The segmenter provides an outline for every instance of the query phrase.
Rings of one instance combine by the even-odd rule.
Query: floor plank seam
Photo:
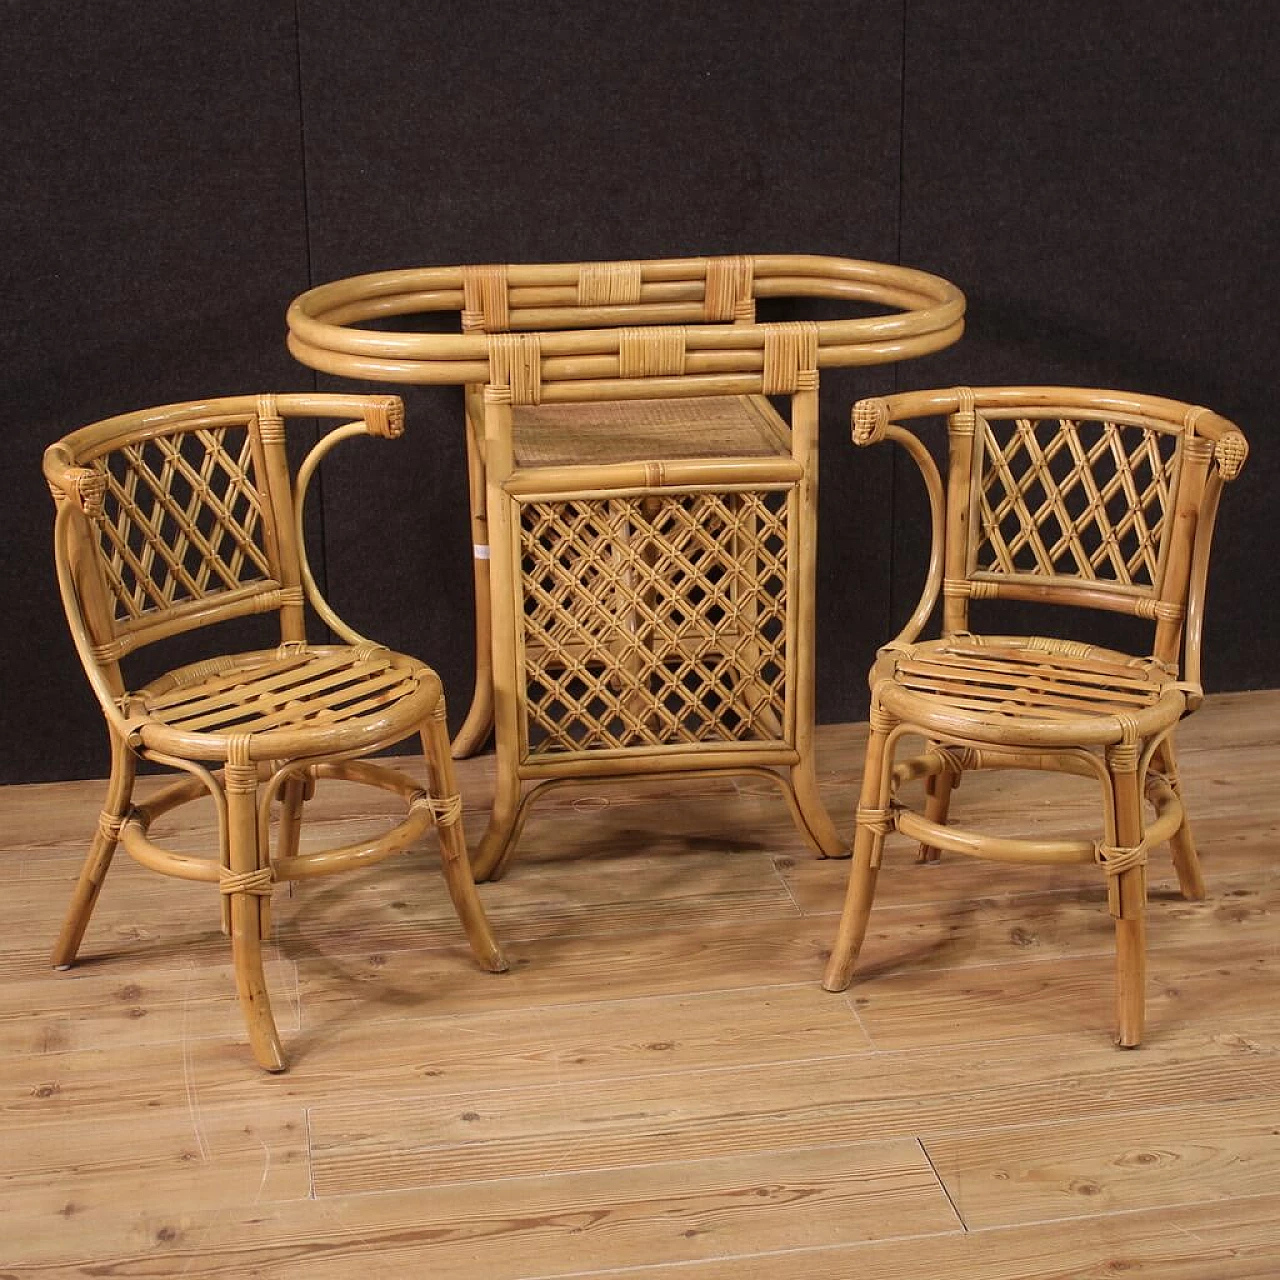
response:
[[[969,1227],[944,1180],[941,1176],[923,1139],[917,1135],[914,1139],[935,1178],[939,1189],[945,1197],[963,1233],[969,1235]]]

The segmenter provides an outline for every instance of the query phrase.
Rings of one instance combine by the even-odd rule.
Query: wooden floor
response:
[[[800,846],[778,796],[754,782],[559,791],[535,809],[507,880],[481,890],[514,965],[510,975],[483,975],[470,964],[430,855],[418,851],[362,874],[279,894],[271,982],[293,1069],[278,1078],[257,1071],[244,1045],[213,891],[117,861],[76,970],[55,975],[45,959],[101,797],[100,783],[0,790],[0,1276],[457,1277],[643,1276],[648,1280],[915,1278],[1034,1280],[1139,1275],[1171,1280],[1280,1276],[1280,858],[1280,692],[1214,697],[1182,733],[1183,770],[1211,893],[1203,905],[1179,900],[1163,849],[1153,860],[1148,1043],[1136,1053],[1111,1048],[1112,929],[1095,869],[1004,868],[954,859],[916,867],[909,847],[892,842],[859,982],[841,997],[818,987],[849,864],[817,860]],[[1003,830],[1093,824],[1088,788],[1032,776],[970,776],[956,807]],[[822,731],[823,787],[843,830],[849,827],[863,728]],[[325,834],[355,827],[363,794],[337,790],[315,801]],[[481,828],[492,766],[484,759],[461,767],[470,834]]]

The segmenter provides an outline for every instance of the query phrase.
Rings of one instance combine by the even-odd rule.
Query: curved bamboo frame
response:
[[[104,809],[52,957],[56,969],[73,963],[117,844],[145,867],[179,878],[219,885],[223,927],[231,936],[237,987],[254,1055],[268,1071],[286,1066],[263,974],[261,940],[269,935],[271,892],[278,882],[336,873],[377,862],[416,843],[431,825],[438,830],[445,881],[476,959],[487,970],[507,968],[476,894],[461,830],[461,801],[453,778],[439,679],[427,666],[369,643],[341,620],[320,595],[305,557],[301,510],[316,466],[335,444],[358,435],[397,436],[403,429],[403,409],[397,397],[305,394],[222,398],[121,415],[76,431],[46,450],[44,470],[57,504],[55,554],[58,582],[74,643],[106,719],[112,748],[112,774]],[[136,692],[126,686],[120,660],[144,645],[215,622],[259,611],[279,614],[281,649],[217,657],[170,671]],[[393,829],[339,848],[299,852],[301,807],[323,775],[400,794],[407,812]],[[149,836],[154,820],[206,795],[214,802],[219,835],[216,858],[166,849]],[[355,418],[320,438],[291,483],[286,456],[284,418],[290,416]],[[420,736],[430,775],[425,789],[402,771],[361,758],[413,735]],[[238,690],[287,663],[292,683],[243,729]],[[130,796],[139,757],[189,774],[140,806]],[[309,603],[346,643],[340,646],[305,645],[303,602]],[[184,728],[150,709],[172,695],[205,708]],[[361,690],[359,708],[329,715],[328,688]],[[246,442],[238,454],[224,448],[223,429],[242,429]],[[193,432],[202,450],[193,461],[181,444]],[[288,708],[305,699],[307,715],[294,717]],[[247,685],[220,685],[227,676],[250,679]],[[272,840],[273,805],[280,813]]]
[[[882,649],[870,676],[872,703],[848,894],[823,986],[835,992],[848,987],[867,926],[886,835],[897,831],[921,841],[921,861],[945,851],[992,860],[1042,863],[1096,862],[1105,870],[1117,941],[1117,1044],[1136,1047],[1144,1030],[1146,860],[1149,846],[1168,841],[1184,897],[1203,898],[1203,879],[1178,787],[1172,732],[1179,719],[1201,703],[1200,647],[1209,554],[1222,486],[1240,473],[1249,449],[1237,426],[1207,409],[1157,397],[1079,388],[1035,386],[926,390],[861,401],[853,410],[853,440],[860,446],[890,440],[904,447],[921,472],[931,511],[932,546],[922,594],[903,630]],[[1102,839],[1038,840],[1001,838],[947,825],[950,797],[963,772],[979,768],[1034,768],[1093,777],[1102,795]],[[1140,658],[1069,641],[971,634],[969,601],[1001,597],[1113,610],[1152,621],[1153,651]],[[1144,513],[1141,573],[1120,557],[1109,560],[1109,574],[1096,574],[1088,557],[1076,578],[1058,569],[1061,548],[1070,546],[1078,568],[1088,539],[1105,548],[1116,533],[1102,493],[1121,493]],[[978,551],[990,543],[998,511],[1016,510],[1014,541],[1052,520],[1052,549],[1040,542],[1028,567],[1005,553],[984,566]],[[1034,425],[1044,419],[1059,420],[1047,439],[1067,441],[1070,487],[1092,485],[1093,501],[1068,507]],[[931,415],[947,418],[950,459],[945,480],[922,441],[901,422]],[[1021,433],[1016,476],[989,423],[1008,418]],[[927,784],[923,815],[900,799],[901,787],[920,778]],[[1103,434],[1095,456],[1083,446],[1075,425],[1095,421]],[[926,750],[898,763],[895,750],[907,734],[926,737]],[[941,600],[942,641],[919,640]],[[999,483],[1011,506],[991,503],[985,486]],[[1133,458],[1152,470],[1144,491],[1136,479]],[[1151,435],[1173,439],[1167,455],[1149,448]],[[1129,453],[1120,440],[1135,428],[1144,443]],[[1150,821],[1143,814],[1144,797],[1156,814]],[[1108,478],[1099,488],[1094,465]]]
[[[359,326],[407,315],[467,310],[470,272],[485,271],[506,292],[502,331],[539,332],[545,382],[556,383],[555,398],[585,400],[608,398],[606,383],[620,378],[620,328],[631,325],[683,326],[687,352],[685,372],[700,378],[696,390],[684,381],[663,394],[739,394],[743,388],[732,377],[762,369],[766,326],[744,321],[757,298],[828,298],[889,308],[901,314],[816,322],[819,368],[882,363],[924,355],[954,343],[963,332],[964,297],[954,285],[939,277],[909,268],[829,256],[763,255],[730,259],[689,258],[620,263],[525,264],[491,268],[446,267],[400,270],[363,275],[317,286],[298,297],[288,308],[289,348],[301,362],[328,373],[386,382],[484,385],[491,380],[488,333],[422,334],[365,329]],[[736,269],[736,309],[714,305],[717,268],[726,263]],[[590,305],[593,280],[611,272],[631,288],[614,287],[613,295],[627,301]]]

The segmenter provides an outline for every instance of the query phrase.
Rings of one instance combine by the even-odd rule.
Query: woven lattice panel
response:
[[[677,744],[782,741],[788,690],[786,640],[788,495],[783,491],[528,502],[520,510],[524,615],[525,729],[530,755]]]
[[[139,619],[179,605],[270,578],[269,564],[262,540],[262,506],[254,485],[249,436],[245,427],[217,427],[149,439],[105,455],[92,464],[106,479],[104,510],[98,525],[117,622]]]
[[[979,475],[972,570],[995,575],[1065,576],[1150,590],[1159,583],[1161,542],[1178,458],[1177,436],[1143,426],[1056,418],[988,420],[978,416]]]

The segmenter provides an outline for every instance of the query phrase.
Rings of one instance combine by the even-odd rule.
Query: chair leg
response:
[[[250,764],[228,764],[225,770],[230,873],[222,886],[230,901],[232,954],[238,995],[254,1057],[263,1069],[273,1072],[285,1070],[286,1063],[272,1011],[262,963],[262,939],[270,887],[269,874],[264,875],[265,860],[259,846],[257,816],[257,768]]]
[[[449,893],[478,965],[490,972],[506,972],[509,966],[493,933],[477,893],[464,837],[460,811],[438,815],[436,824],[444,876]],[[438,715],[427,722],[422,731],[422,740],[429,778],[429,791],[434,800],[447,804],[457,799],[458,795],[444,718],[444,707],[441,703]]]
[[[1140,862],[1115,874],[1109,893],[1112,914],[1115,918],[1117,956],[1116,961],[1117,1045],[1128,1048],[1137,1047],[1143,1038],[1145,1018],[1146,954],[1146,866]],[[1132,770],[1112,770],[1115,799],[1115,832],[1120,851],[1136,848],[1141,842],[1143,831],[1142,803],[1136,772]]]
[[[1182,896],[1189,901],[1202,901],[1207,894],[1195,844],[1185,812],[1182,823],[1170,838],[1169,845]],[[1182,799],[1174,743],[1171,735],[1162,742],[1153,757],[1153,766],[1168,778],[1175,793]]]
[[[129,748],[113,733],[111,737],[111,771],[106,799],[93,838],[51,955],[51,963],[55,969],[68,969],[74,962],[117,846],[122,821],[129,808],[136,771],[136,760]]]
[[[960,776],[947,768],[936,774],[929,775],[925,781],[925,797],[924,815],[928,820],[944,825],[947,820],[952,792],[959,784]],[[938,861],[940,856],[939,848],[921,843],[917,855],[917,863],[928,863]]]
[[[891,762],[887,757],[887,741],[892,722],[873,705],[871,723],[859,803],[848,889],[837,936],[822,983],[824,989],[835,993],[848,988],[865,934],[873,900],[885,836],[889,828],[886,812]]]

